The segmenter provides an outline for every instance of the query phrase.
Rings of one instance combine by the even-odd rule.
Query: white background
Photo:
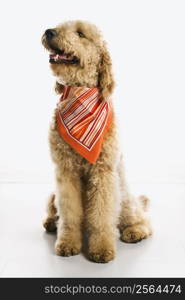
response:
[[[94,23],[101,28],[108,43],[112,57],[117,86],[114,96],[114,101],[120,123],[121,138],[127,171],[128,180],[132,182],[185,182],[185,140],[184,136],[185,120],[185,43],[184,35],[185,29],[185,1],[175,0],[122,0],[118,1],[98,0],[89,1],[85,0],[23,1],[19,0],[15,1],[1,1],[0,32],[1,45],[0,66],[1,85],[0,92],[0,182],[51,182],[53,178],[53,166],[50,159],[47,137],[50,119],[57,100],[53,90],[54,80],[49,68],[48,55],[41,45],[40,40],[44,30],[66,20],[79,19],[84,19]]]

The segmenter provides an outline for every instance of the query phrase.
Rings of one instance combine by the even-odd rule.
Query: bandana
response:
[[[76,151],[87,160],[91,163],[95,163],[98,158],[101,151],[103,141],[105,134],[110,127],[112,119],[112,109],[111,104],[109,100],[104,100],[98,88],[77,87],[69,86],[65,86],[64,90],[59,102],[57,112],[57,119],[58,131],[61,137]],[[60,103],[63,102],[62,108],[60,108]]]

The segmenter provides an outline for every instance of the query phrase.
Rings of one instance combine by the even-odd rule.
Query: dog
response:
[[[88,256],[90,260],[99,263],[106,263],[114,259],[116,251],[116,237],[117,227],[120,234],[120,239],[127,243],[135,243],[148,237],[152,232],[150,222],[146,214],[148,198],[143,195],[137,198],[131,195],[126,184],[123,162],[119,147],[115,114],[113,108],[111,98],[115,85],[113,76],[111,59],[105,42],[96,26],[86,21],[69,21],[54,28],[46,30],[42,37],[42,44],[49,53],[49,60],[51,69],[56,79],[55,90],[60,96],[70,92],[72,97],[62,96],[54,114],[49,133],[49,138],[51,153],[56,169],[56,192],[49,197],[47,208],[47,217],[44,221],[44,227],[48,232],[57,230],[57,238],[55,246],[56,255],[69,256],[79,254],[82,248],[83,231],[87,232],[88,242]],[[77,101],[87,101],[83,99],[84,93],[93,93],[97,98],[95,104],[105,110],[103,125],[106,130],[97,138],[96,153],[91,150],[84,148],[88,145],[80,145],[75,135],[71,134],[65,126],[65,120],[71,118],[70,109],[76,112],[74,105],[80,105],[80,110],[84,103]],[[99,117],[93,113],[91,123]],[[66,110],[70,113],[65,116]],[[109,126],[107,123],[109,117]]]

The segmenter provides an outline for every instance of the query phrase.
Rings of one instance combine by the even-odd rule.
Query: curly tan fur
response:
[[[56,166],[56,175],[57,189],[54,197],[52,194],[49,199],[48,208],[48,216],[44,222],[44,227],[49,231],[54,230],[57,225],[57,239],[55,248],[58,255],[68,256],[76,254],[80,252],[82,247],[82,228],[86,229],[88,233],[88,248],[89,258],[96,262],[108,262],[114,258],[116,249],[115,245],[116,227],[118,226],[122,240],[126,242],[136,242],[151,235],[151,227],[145,213],[148,200],[144,195],[139,198],[133,197],[128,191],[125,181],[124,170],[118,144],[116,130],[115,115],[110,129],[107,133],[104,140],[101,153],[96,163],[92,165],[71,148],[58,134],[56,120],[56,111],[55,111],[50,130],[49,138],[52,158]],[[100,33],[96,27],[88,22],[77,21],[75,22],[68,22],[58,26],[54,29],[57,34],[52,41],[48,42],[44,33],[42,38],[42,42],[46,49],[50,51],[53,47],[74,55],[79,58],[79,62],[73,65],[59,64],[51,64],[51,68],[57,80],[55,89],[57,93],[61,93],[64,85],[94,87],[99,87],[105,99],[111,96],[114,86],[111,58]],[[83,37],[78,36],[79,31],[83,33]]]

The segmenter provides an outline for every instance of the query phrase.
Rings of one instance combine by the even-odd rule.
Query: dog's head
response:
[[[96,26],[87,22],[77,21],[70,21],[51,29],[46,30],[42,37],[42,43],[49,52],[49,61],[54,75],[58,77],[58,84],[56,85],[56,89],[59,93],[61,92],[62,84],[71,85],[93,87],[99,87],[101,90],[104,97],[108,97],[113,92],[114,82],[112,72],[112,65],[110,56],[101,35]]]

